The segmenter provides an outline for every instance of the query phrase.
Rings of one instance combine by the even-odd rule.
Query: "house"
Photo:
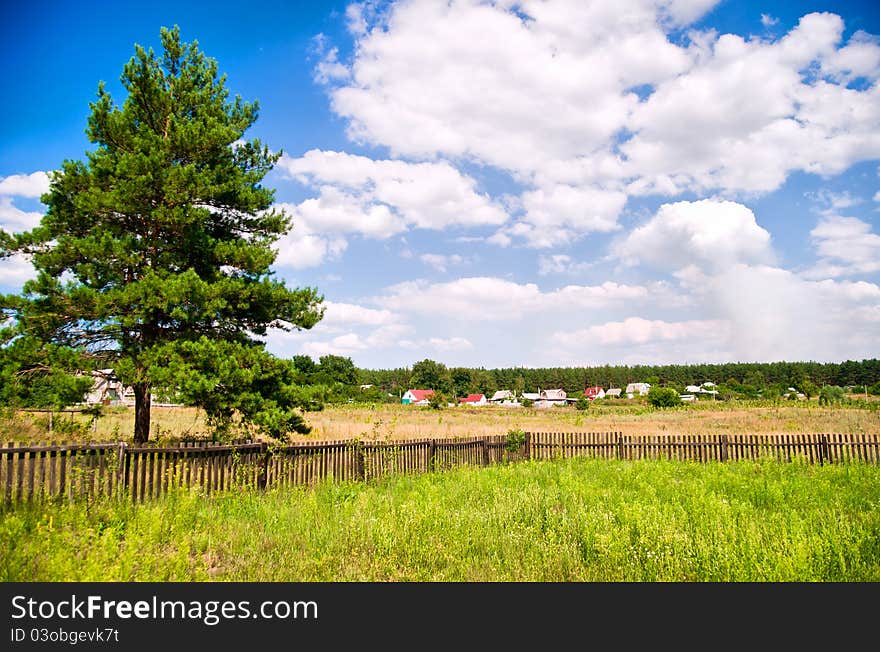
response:
[[[605,397],[610,398],[620,398],[622,392],[621,388],[611,388],[605,392]]]
[[[91,388],[86,395],[84,401],[87,405],[111,405],[118,404],[123,401],[125,395],[126,389],[122,383],[116,376],[113,369],[103,369],[90,372],[94,382]],[[131,392],[131,387],[127,389]]]
[[[568,399],[566,392],[562,389],[552,389],[548,390],[539,390],[537,399],[532,399],[535,401],[534,406],[540,408],[551,407],[558,405],[565,405],[570,402],[575,402],[577,399]]]
[[[605,397],[605,393],[604,388],[597,386],[586,388],[584,392],[585,397],[591,400],[600,399]]]
[[[694,402],[696,397],[695,396],[695,395],[691,393],[686,393],[688,394],[681,394],[679,399],[683,402]]]
[[[435,396],[435,391],[432,389],[422,390],[424,389],[409,389],[401,398],[401,404],[428,405],[431,397]]]
[[[685,389],[688,394],[697,394],[702,392],[702,388],[700,386],[692,385],[688,385]]]
[[[650,389],[651,385],[648,383],[629,383],[626,389],[626,393],[628,398],[633,398],[635,394],[642,395],[646,395]]]
[[[487,405],[487,400],[484,394],[469,394],[467,397],[459,398],[457,403],[471,406],[483,406]]]
[[[536,401],[540,399],[541,395],[540,393],[523,392],[521,395],[521,398],[527,400]]]
[[[488,399],[488,402],[493,405],[508,407],[520,407],[521,403],[517,399],[514,392],[507,390],[499,390],[494,393],[492,397]]]

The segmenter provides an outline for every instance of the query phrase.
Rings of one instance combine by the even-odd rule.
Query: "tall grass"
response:
[[[880,406],[880,400],[863,406],[819,406],[816,401],[780,402],[741,402],[703,401],[673,409],[656,410],[641,399],[595,402],[584,412],[571,407],[543,409],[485,407],[475,408],[460,407],[441,410],[394,404],[328,406],[324,411],[306,413],[305,418],[314,431],[306,436],[293,436],[295,440],[360,438],[392,440],[397,439],[498,435],[513,429],[536,431],[576,430],[598,432],[618,431],[628,435],[649,434],[742,434],[827,433],[880,434],[880,409],[870,409],[864,406]],[[97,440],[130,440],[133,430],[133,408],[111,407],[95,422],[87,415],[55,414],[53,432],[49,433],[47,415],[0,410],[0,441]],[[151,440],[208,436],[203,412],[194,408],[158,407],[152,410]]]
[[[880,581],[880,467],[859,464],[818,466],[769,462],[707,463],[571,459],[482,468],[463,468],[443,473],[394,477],[370,484],[323,484],[316,487],[205,496],[183,490],[157,502],[138,506],[107,500],[79,504],[30,506],[3,513],[0,525],[1,572],[3,580],[84,581],[228,580],[279,581]]]

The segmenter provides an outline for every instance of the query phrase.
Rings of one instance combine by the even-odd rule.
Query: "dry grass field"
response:
[[[655,410],[639,399],[608,404],[593,403],[587,411],[578,411],[574,407],[539,409],[482,407],[437,409],[392,404],[335,406],[305,415],[313,430],[309,436],[295,435],[294,440],[317,440],[354,438],[391,440],[395,439],[456,437],[505,434],[508,430],[545,431],[620,432],[624,434],[751,434],[755,435],[825,433],[880,434],[880,411],[863,407],[819,406],[816,401],[770,404],[704,402],[673,409]],[[129,439],[133,428],[133,408],[110,408],[94,423],[85,414],[53,413],[51,433],[47,413],[6,413],[0,417],[0,441],[86,440]],[[208,430],[201,412],[193,408],[153,407],[154,439],[205,438]]]

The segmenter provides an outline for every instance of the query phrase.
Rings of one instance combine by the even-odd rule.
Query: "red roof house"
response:
[[[401,403],[406,404],[412,404],[427,405],[431,397],[435,395],[435,391],[431,389],[424,390],[420,389],[410,389],[401,397]]]
[[[604,388],[597,386],[586,388],[584,392],[585,397],[591,400],[598,398],[604,398],[605,395]]]

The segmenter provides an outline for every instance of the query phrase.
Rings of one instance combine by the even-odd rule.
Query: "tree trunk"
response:
[[[133,386],[135,397],[135,419],[134,442],[139,443],[146,443],[149,437],[150,429],[151,396],[149,383],[140,383]]]

